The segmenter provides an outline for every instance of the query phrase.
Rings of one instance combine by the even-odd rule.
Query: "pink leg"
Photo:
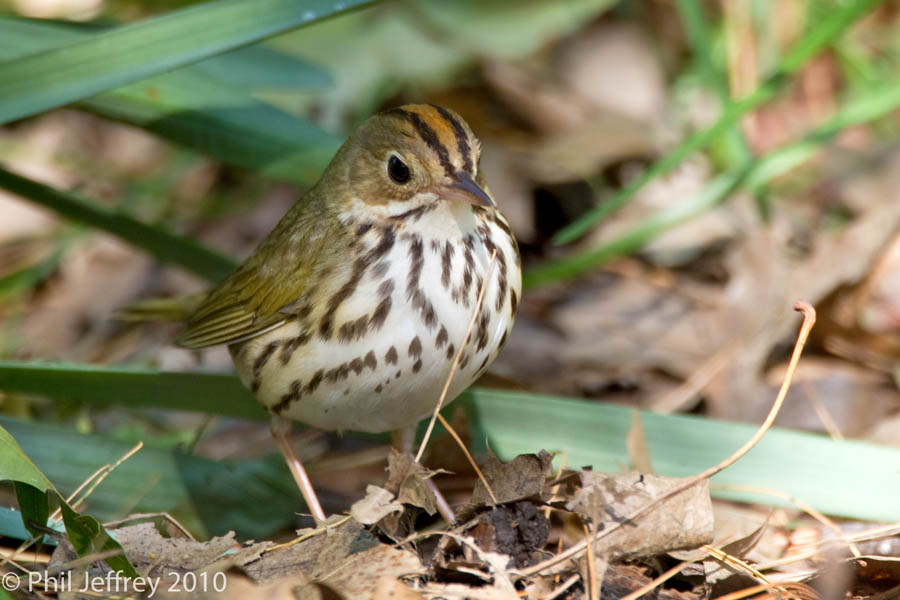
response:
[[[272,416],[270,424],[272,434],[289,468],[312,515],[318,524],[325,521],[326,517],[309,478],[301,462],[294,452],[289,438],[291,422],[278,416]]]

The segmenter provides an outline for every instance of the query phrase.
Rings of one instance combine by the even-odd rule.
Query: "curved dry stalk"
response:
[[[607,536],[621,528],[623,523],[629,523],[644,515],[673,497],[692,487],[701,481],[708,479],[725,469],[741,458],[757,444],[771,427],[783,404],[810,332],[816,321],[816,310],[806,301],[796,301],[793,309],[804,313],[804,318],[794,348],[788,368],[776,399],[765,420],[753,436],[733,454],[718,464],[689,479],[669,492],[650,502],[620,521],[613,523],[594,536],[596,540]],[[585,551],[587,543],[583,540],[563,552],[531,567],[517,572],[517,576],[524,577],[534,575],[561,562],[571,559]]]
[[[337,528],[352,519],[352,517],[348,515],[338,520],[332,524],[325,523],[322,527],[317,527],[313,530],[303,535],[297,537],[287,542],[268,547],[262,550],[262,553],[266,553],[274,551],[288,548],[298,543],[326,532],[331,529]]]
[[[487,490],[494,504],[498,504],[498,501],[491,487],[480,469],[463,442],[461,438],[455,430],[441,414],[437,412],[437,417],[457,443],[468,461],[475,471],[478,477]]]
[[[459,364],[463,352],[471,336],[474,325],[481,310],[486,289],[492,273],[497,252],[496,247],[492,253],[485,276],[482,282],[471,318],[467,328],[465,336],[457,352],[440,396],[415,458],[415,462],[420,462],[432,432],[439,413],[444,404],[451,383]]]

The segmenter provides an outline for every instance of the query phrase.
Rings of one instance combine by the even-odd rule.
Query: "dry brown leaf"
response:
[[[498,503],[513,502],[527,498],[535,498],[544,499],[546,495],[545,485],[552,466],[552,456],[543,449],[537,454],[524,454],[516,457],[508,463],[504,463],[490,451],[482,467],[482,471],[490,486]],[[494,505],[491,496],[480,480],[475,486],[472,496],[472,505]]]
[[[330,526],[325,530],[300,530],[298,534],[310,536],[302,542],[265,553],[260,559],[244,566],[243,570],[257,583],[266,583],[282,578],[303,574],[310,580],[317,580],[339,568],[349,556],[377,546],[378,542],[374,536],[364,529],[363,525],[345,517],[334,516],[329,520]]]
[[[371,600],[384,579],[396,580],[401,577],[424,574],[425,569],[416,553],[386,545],[380,545],[348,556],[341,565],[318,580],[326,584],[349,600]],[[390,592],[390,588],[383,589],[382,593]]]
[[[434,494],[425,483],[425,480],[433,476],[437,472],[428,470],[419,463],[409,454],[392,450],[388,464],[389,478],[384,487],[395,494],[399,503],[415,506],[422,508],[430,515],[434,515],[437,509]]]
[[[366,525],[370,525],[378,522],[390,514],[395,513],[399,513],[403,511],[403,505],[394,499],[394,494],[383,488],[371,484],[367,486],[365,497],[356,502],[351,506],[350,513],[355,520]]]
[[[669,499],[635,522],[625,522],[625,526],[593,543],[595,554],[615,558],[650,556],[670,551],[693,548],[712,541],[714,520],[707,482],[705,481]],[[590,523],[595,531],[602,532],[605,526],[621,522],[642,507],[682,484],[685,480],[633,473],[611,474],[582,471],[580,475],[581,488],[577,490],[566,506]]]

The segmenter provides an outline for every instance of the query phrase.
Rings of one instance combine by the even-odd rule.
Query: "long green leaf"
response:
[[[620,189],[616,194],[554,235],[554,242],[562,244],[571,242],[585,234],[593,225],[617,211],[648,183],[673,169],[687,157],[700,150],[734,126],[742,116],[764,104],[774,97],[788,79],[789,75],[795,72],[813,56],[835,40],[851,25],[874,8],[881,0],[856,0],[844,4],[826,17],[793,46],[783,59],[777,70],[749,95],[726,106],[717,120],[709,127],[691,136],[640,175]]]
[[[64,217],[102,229],[150,253],[162,261],[179,265],[211,281],[218,281],[224,278],[237,266],[232,260],[210,249],[156,227],[145,224],[130,217],[89,203],[73,195],[59,191],[15,174],[0,167],[0,187],[53,210]]]
[[[93,35],[87,40],[75,42],[0,64],[0,124],[90,97],[105,91],[215,55],[368,3],[368,0],[218,0],[193,6]]]
[[[234,165],[256,170],[264,174],[301,183],[310,183],[316,179],[341,142],[340,138],[251,95],[252,88],[260,86],[303,86],[326,77],[302,62],[263,47],[251,46],[226,53],[170,72],[145,79],[81,101],[78,105],[103,116],[140,126],[169,139]],[[67,43],[91,38],[91,33],[83,28],[23,19],[0,18],[0,60],[11,60]]]
[[[739,461],[712,479],[713,484],[745,484],[776,489],[802,501],[825,513],[859,519],[900,521],[900,480],[896,475],[900,470],[900,449],[847,440],[834,440],[824,436],[775,428],[769,431],[760,443]],[[558,458],[574,469],[588,464],[601,471],[618,472],[627,463],[626,438],[632,423],[632,409],[628,407],[520,393],[473,390],[462,402],[469,408],[474,440],[486,440],[492,450],[505,459],[542,448],[562,453]],[[758,426],[696,417],[642,412],[641,417],[652,463],[658,473],[665,476],[682,477],[696,474],[726,458],[752,436]],[[713,489],[714,495],[724,498],[766,504],[790,505],[766,495]]]
[[[43,396],[54,399],[128,406],[163,408],[198,412],[258,420],[265,420],[267,413],[233,375],[202,373],[189,373],[161,372],[139,368],[116,368],[86,365],[0,362],[0,390]]]

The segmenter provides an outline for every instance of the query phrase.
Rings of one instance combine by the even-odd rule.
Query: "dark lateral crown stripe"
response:
[[[452,115],[449,111],[440,106],[431,104],[439,113],[451,126],[454,131],[457,141],[458,150],[464,161],[464,170],[469,173],[473,173],[473,164],[470,147],[468,141],[468,137],[462,125]]]
[[[416,130],[421,138],[437,155],[441,164],[448,176],[454,175],[454,169],[450,159],[448,150],[440,141],[435,131],[426,123],[422,120],[418,114],[398,108],[388,111],[388,114],[394,114],[400,116],[410,122]]]

